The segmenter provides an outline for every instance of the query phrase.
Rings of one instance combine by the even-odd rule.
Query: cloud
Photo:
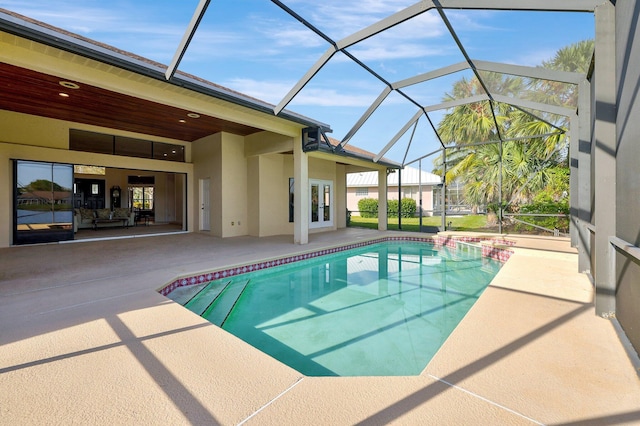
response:
[[[368,107],[379,94],[379,90],[372,86],[366,87],[362,83],[354,82],[354,84],[346,84],[352,89],[344,92],[338,88],[306,87],[294,98],[290,105],[297,106],[340,107]],[[267,81],[244,78],[236,78],[220,83],[224,86],[273,104],[278,104],[296,83],[291,81]]]

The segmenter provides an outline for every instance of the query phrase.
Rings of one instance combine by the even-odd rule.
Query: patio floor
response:
[[[254,424],[258,425],[443,424],[640,424],[640,380],[611,322],[594,316],[592,287],[586,276],[577,273],[577,255],[564,238],[518,237],[515,253],[419,377],[306,377],[272,359],[157,293],[156,289],[181,275],[393,234],[361,229],[346,229],[335,232],[311,235],[308,246],[293,245],[291,236],[221,239],[195,233],[0,249],[0,424]]]

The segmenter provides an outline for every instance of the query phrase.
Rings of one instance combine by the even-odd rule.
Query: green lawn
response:
[[[458,217],[446,217],[447,223],[451,222],[451,226],[447,225],[448,230],[461,231],[484,231],[487,229],[486,224],[486,215],[467,215]],[[357,216],[352,216],[350,222],[350,227],[362,227],[366,228],[377,229],[378,225],[378,218],[364,218]],[[401,222],[403,231],[408,231],[419,232],[419,218],[402,218]],[[441,226],[441,217],[422,217],[422,223],[423,227]],[[387,226],[389,230],[398,230],[398,218],[389,218]]]

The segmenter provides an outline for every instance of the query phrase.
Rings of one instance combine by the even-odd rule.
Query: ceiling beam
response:
[[[541,67],[532,67],[515,65],[478,60],[472,60],[478,70],[507,74],[525,77],[559,82],[573,84],[578,84],[586,78],[583,74],[572,72],[558,71]]]
[[[346,145],[353,136],[362,126],[379,106],[386,98],[392,91],[390,87],[386,86],[381,93],[349,131],[341,141],[340,146]]]
[[[324,53],[299,81],[294,86],[285,96],[275,108],[274,106],[274,112],[277,116],[292,100],[321,69],[331,58],[337,51],[334,46],[330,46]]]
[[[425,112],[431,112],[439,110],[452,108],[457,106],[475,103],[490,100],[489,96],[485,94],[477,95],[465,98],[457,99],[433,105],[425,106],[424,109]]]
[[[197,28],[203,17],[210,2],[210,0],[200,0],[199,4],[198,4],[190,22],[172,60],[165,73],[166,80],[170,80],[175,73],[194,35]]]
[[[511,105],[517,106],[518,107],[531,109],[536,111],[540,111],[558,115],[566,116],[570,116],[575,113],[575,109],[564,107],[540,103],[502,95],[494,95],[493,97],[496,101]]]
[[[596,7],[602,4],[604,0],[563,0],[559,1],[539,0],[440,0],[443,8],[450,9],[471,9],[494,10],[510,10],[533,11],[582,12],[594,12]]]
[[[373,159],[374,162],[378,162],[384,155],[407,131],[415,122],[417,122],[420,117],[424,112],[420,109],[402,128],[390,141]]]
[[[396,82],[392,84],[392,89],[397,89],[409,86],[420,83],[437,78],[457,72],[467,69],[469,69],[469,64],[465,61],[457,63],[441,68]]]

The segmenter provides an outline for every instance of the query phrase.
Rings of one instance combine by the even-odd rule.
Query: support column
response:
[[[586,227],[592,223],[591,185],[591,142],[592,138],[591,129],[591,86],[589,81],[585,80],[579,85],[578,108],[578,112],[579,142],[577,155],[578,167],[577,171],[578,175],[578,182],[577,186],[578,198],[577,208],[578,224],[578,239],[577,243],[578,253],[579,272],[591,272],[591,237],[589,229]]]
[[[302,135],[300,132],[300,136],[296,137],[293,144],[294,158],[294,243],[303,245],[308,244],[310,204],[309,196],[308,155],[302,151]]]
[[[441,231],[444,232],[446,231],[446,194],[447,188],[446,181],[447,165],[446,148],[442,148],[443,174],[442,178],[441,209],[442,207],[441,216]]]
[[[595,151],[595,163],[593,172],[595,173],[594,203],[595,223],[595,274],[596,295],[595,306],[597,315],[608,316],[615,314],[615,268],[611,259],[613,255],[608,238],[616,235],[616,84],[615,66],[616,62],[615,48],[615,7],[609,2],[605,2],[595,9],[596,32],[595,41],[595,69],[594,73],[595,109],[595,125],[594,129]]]
[[[500,138],[499,145],[499,181],[498,183],[499,187],[498,192],[499,190],[499,206],[497,214],[498,218],[498,224],[499,234],[503,234],[502,222],[503,224],[503,189],[502,191],[503,183],[503,142]]]
[[[387,230],[387,223],[388,219],[387,214],[387,170],[383,169],[378,171],[378,230],[385,231]]]
[[[569,230],[570,238],[572,247],[578,247],[579,243],[578,231],[579,225],[579,200],[580,194],[578,190],[578,183],[579,175],[578,171],[579,163],[578,159],[579,133],[579,122],[578,115],[575,114],[568,118],[570,122],[569,137],[569,166],[570,170],[569,193],[569,211],[570,215]]]
[[[402,199],[402,169],[398,169],[398,212],[397,210],[398,218],[398,229],[402,231],[402,218],[401,211],[402,207],[401,203]]]

